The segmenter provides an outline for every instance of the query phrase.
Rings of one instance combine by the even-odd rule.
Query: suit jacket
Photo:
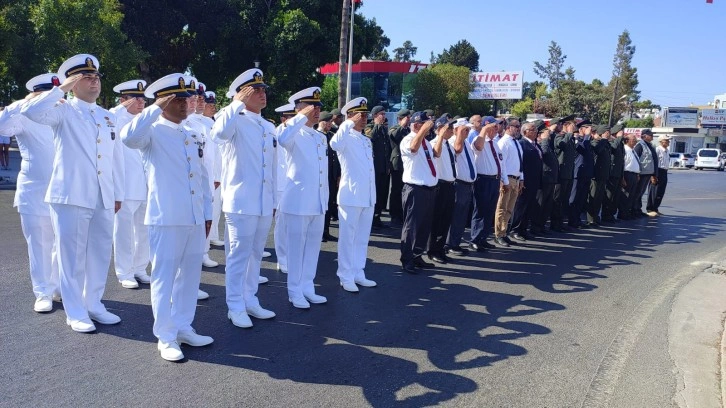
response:
[[[534,191],[538,190],[541,186],[542,182],[542,177],[543,163],[538,145],[522,138],[518,142],[522,148],[522,164],[524,175],[524,185],[527,190]]]
[[[409,127],[402,127],[398,124],[389,129],[389,140],[391,148],[390,158],[390,162],[393,170],[402,172],[403,168],[400,149],[400,144],[403,138],[411,132]]]
[[[623,137],[614,138],[610,141],[611,151],[611,161],[612,165],[610,175],[611,178],[620,178],[623,176],[625,156]]]
[[[594,163],[594,179],[599,182],[606,182],[610,176],[612,165],[611,150],[611,146],[609,141],[605,139],[601,139],[597,140],[591,140],[591,143],[595,158]]]
[[[559,170],[559,165],[558,158],[554,149],[554,137],[551,136],[545,141],[540,142],[540,146],[542,150],[543,156],[542,179],[542,183],[556,184],[558,182]]]
[[[576,149],[577,153],[581,155],[583,160],[578,170],[578,178],[592,179],[594,175],[594,156],[593,151],[591,145],[591,140],[576,139]]]
[[[378,173],[385,173],[388,169],[391,151],[391,147],[388,136],[388,127],[384,124],[377,124],[369,123],[365,130],[365,134],[371,139],[373,151],[373,157],[375,172]]]
[[[576,150],[574,137],[572,133],[562,133],[554,136],[554,143],[555,153],[557,154],[559,165],[559,180],[572,180],[574,177],[574,172],[575,158],[577,153]]]

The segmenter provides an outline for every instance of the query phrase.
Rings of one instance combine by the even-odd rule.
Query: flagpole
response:
[[[353,59],[353,40],[354,26],[355,4],[355,0],[350,0],[351,2],[350,24],[349,45],[348,52],[347,75],[346,103],[352,99],[351,96],[352,61]]]

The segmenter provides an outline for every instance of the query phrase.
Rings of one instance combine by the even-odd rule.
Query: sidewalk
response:
[[[17,148],[11,147],[9,155],[10,161],[10,170],[4,170],[0,169],[0,190],[15,190],[16,186],[17,177],[20,169],[20,165],[21,159],[19,150]]]

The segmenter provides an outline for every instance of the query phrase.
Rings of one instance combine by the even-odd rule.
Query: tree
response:
[[[393,61],[402,62],[417,62],[413,60],[417,52],[417,47],[413,46],[412,41],[406,40],[401,47],[395,48],[393,51],[394,54]]]
[[[646,100],[633,102],[633,109],[637,110],[644,109],[656,109],[660,110],[662,106],[653,103],[651,100],[647,99]]]
[[[338,81],[336,76],[332,75],[329,75],[324,78],[323,83],[321,87],[321,101],[323,105],[321,109],[329,111],[338,107]]]
[[[650,128],[654,127],[654,121],[652,116],[647,118],[639,119],[629,119],[624,122],[624,127],[629,128]]]
[[[436,63],[447,63],[459,66],[465,66],[471,71],[475,72],[479,70],[479,54],[473,46],[473,45],[466,40],[461,40],[453,45],[447,50],[442,51],[436,59]]]
[[[609,121],[622,115],[628,108],[624,103],[618,103],[620,95],[627,95],[631,101],[638,101],[640,92],[637,89],[638,83],[637,68],[632,67],[632,58],[635,52],[635,47],[632,43],[628,30],[624,30],[619,36],[615,54],[613,58],[613,71],[609,86],[612,95]]]
[[[539,77],[548,81],[548,84],[551,90],[556,90],[559,86],[559,82],[565,78],[565,75],[562,71],[567,56],[563,55],[561,47],[553,40],[548,48],[549,54],[549,58],[546,65],[536,61],[534,63],[534,71]]]
[[[438,114],[448,112],[454,115],[459,114],[464,116],[471,112],[472,106],[468,97],[473,87],[470,81],[470,72],[468,68],[449,64],[436,64],[420,72],[415,77],[413,91],[411,95],[413,107],[418,110],[431,108]]]

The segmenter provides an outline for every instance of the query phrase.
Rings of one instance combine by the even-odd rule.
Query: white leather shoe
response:
[[[52,296],[52,300],[55,302],[62,302],[62,298],[60,293],[54,293]]]
[[[309,309],[310,307],[310,303],[304,298],[301,299],[299,298],[294,299],[290,298],[289,300],[295,308],[302,309]]]
[[[237,312],[229,311],[227,315],[228,319],[230,319],[233,325],[242,328],[249,328],[253,326],[252,322],[246,312]]]
[[[360,286],[367,287],[374,287],[378,285],[375,281],[367,279],[368,278],[355,278],[355,283]]]
[[[209,298],[209,294],[206,292],[200,289],[198,291],[197,299],[200,300],[204,300]]]
[[[315,294],[316,293],[311,293],[309,294],[304,294],[305,299],[311,303],[314,304],[322,304],[327,302],[327,298],[323,296]]]
[[[150,277],[144,272],[145,273],[140,273],[135,275],[135,279],[139,282],[145,284],[150,284]]]
[[[262,255],[262,259],[263,258],[271,257],[272,254],[271,253],[267,251],[263,251]]]
[[[121,284],[123,288],[132,289],[138,288],[139,287],[138,282],[134,279],[124,279],[126,280],[121,280],[119,281]]]
[[[259,278],[259,284],[263,284],[269,282],[269,279],[267,277],[260,275]]]
[[[178,332],[177,337],[177,343],[182,344],[186,344],[195,347],[200,347],[208,345],[213,343],[213,338],[209,336],[205,336],[197,334],[194,330],[190,330],[192,331]]]
[[[252,307],[247,307],[246,310],[247,314],[258,319],[270,319],[275,317],[276,315],[275,313],[269,310],[265,309],[259,305]]]
[[[176,342],[166,343],[159,341],[157,348],[160,352],[161,357],[165,360],[170,361],[176,361],[183,360],[184,356],[179,346]]]
[[[95,331],[96,329],[95,325],[91,321],[86,319],[78,321],[71,321],[70,319],[66,319],[66,323],[70,326],[73,331],[83,333],[87,333]]]
[[[360,291],[359,290],[356,284],[351,282],[344,282],[346,283],[341,282],[341,285],[344,290],[352,293],[356,293]]]
[[[52,300],[50,296],[44,295],[37,298],[34,305],[34,311],[41,313],[46,312],[50,312],[52,309]]]
[[[283,273],[287,274],[288,272],[287,267],[278,263],[277,266],[277,270]]]
[[[219,246],[224,246],[225,244],[225,242],[221,240],[210,240],[210,244],[212,245]]]
[[[90,319],[104,325],[112,325],[121,322],[121,318],[113,313],[105,311],[101,313],[93,313],[89,312]]]
[[[211,268],[216,267],[220,264],[219,263],[213,260],[212,261],[206,253],[203,258],[203,262],[202,263],[204,267],[206,267]]]

